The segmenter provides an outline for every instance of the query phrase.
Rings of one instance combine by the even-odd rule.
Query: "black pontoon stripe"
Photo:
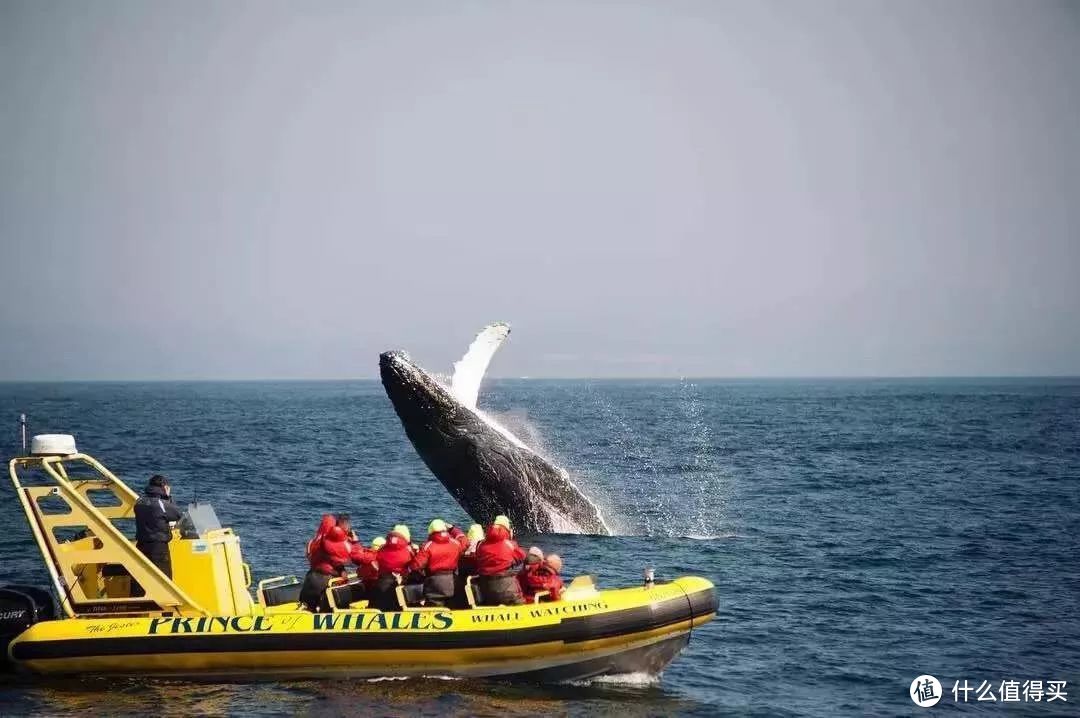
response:
[[[691,594],[689,605],[686,598],[670,599],[661,603],[596,615],[565,618],[557,624],[530,628],[449,632],[377,632],[347,629],[298,633],[239,633],[68,639],[22,642],[11,647],[14,660],[25,660],[156,654],[350,650],[416,650],[485,648],[561,641],[570,643],[644,632],[715,612],[715,598],[712,589]]]
[[[711,588],[710,589],[702,590],[687,595],[691,606],[691,611],[694,617],[702,616],[716,613],[718,606],[718,601],[715,590]]]

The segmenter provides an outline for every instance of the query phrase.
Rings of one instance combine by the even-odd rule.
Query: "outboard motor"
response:
[[[0,587],[0,661],[0,668],[8,671],[12,668],[8,658],[8,649],[10,642],[28,628],[39,621],[52,620],[57,617],[54,603],[51,593],[47,590],[39,587],[22,585]]]

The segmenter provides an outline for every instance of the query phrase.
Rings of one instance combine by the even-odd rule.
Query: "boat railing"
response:
[[[58,456],[17,457],[9,462],[9,475],[53,583],[62,612],[70,617],[144,614],[205,615],[205,611],[137,549],[133,541],[121,531],[120,524],[133,521],[136,494],[99,462],[84,453]]]

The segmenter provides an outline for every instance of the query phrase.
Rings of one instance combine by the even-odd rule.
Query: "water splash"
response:
[[[586,388],[591,405],[600,415],[600,425],[607,430],[606,440],[612,455],[603,472],[617,472],[620,493],[617,511],[610,511],[606,514],[632,530],[619,532],[640,535],[673,537],[688,536],[705,538],[726,537],[728,481],[714,458],[714,437],[703,408],[704,402],[700,387],[693,381],[680,379],[672,411],[666,411],[663,421],[676,422],[678,451],[687,459],[678,467],[660,465],[653,457],[666,453],[654,445],[656,433],[629,421],[597,385],[591,384]],[[673,479],[683,482],[678,492],[670,491],[669,484]]]
[[[608,431],[605,442],[610,456],[600,457],[603,464],[567,472],[567,477],[598,510],[609,530],[616,535],[710,538],[726,536],[728,481],[714,460],[713,433],[705,415],[702,391],[695,382],[681,378],[672,408],[665,413],[664,420],[677,422],[676,441],[679,453],[687,458],[679,466],[661,465],[654,457],[664,455],[663,447],[655,445],[657,434],[629,421],[595,383],[586,384],[585,395],[576,398],[589,401],[583,409],[590,408],[599,413],[599,425]],[[557,467],[564,465],[557,447],[553,447],[523,409],[498,411],[475,409],[477,415],[514,444],[543,458]],[[572,522],[558,520],[557,512],[549,507],[548,513],[563,534],[580,532]],[[680,491],[672,492],[669,485],[673,479],[683,482]],[[448,384],[446,377],[439,376],[440,383]]]
[[[700,388],[692,381],[682,378],[680,382],[680,406],[687,429],[684,435],[690,455],[690,473],[694,480],[687,487],[689,491],[697,492],[693,504],[696,510],[690,525],[693,533],[699,535],[715,535],[727,521],[727,502],[725,478],[714,460],[714,440],[712,431],[704,415]]]
[[[572,475],[563,467],[563,463],[549,449],[540,431],[529,419],[526,411],[520,409],[503,412],[475,411],[482,419],[520,447],[537,455],[560,470],[568,482],[593,506],[600,518],[601,523],[615,536],[620,533],[617,526],[613,525],[606,504],[597,500],[596,492],[583,490],[580,486],[580,475]],[[545,502],[543,508],[550,518],[557,533],[582,533],[580,526],[565,516],[554,507]],[[518,432],[526,436],[527,444],[517,437]]]

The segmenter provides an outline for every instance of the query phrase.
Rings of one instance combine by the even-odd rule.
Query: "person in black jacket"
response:
[[[169,551],[169,542],[173,536],[170,522],[180,521],[181,513],[170,497],[170,487],[167,479],[160,475],[154,475],[150,479],[142,497],[137,500],[134,506],[136,526],[136,547],[167,576],[172,579],[171,559]]]

